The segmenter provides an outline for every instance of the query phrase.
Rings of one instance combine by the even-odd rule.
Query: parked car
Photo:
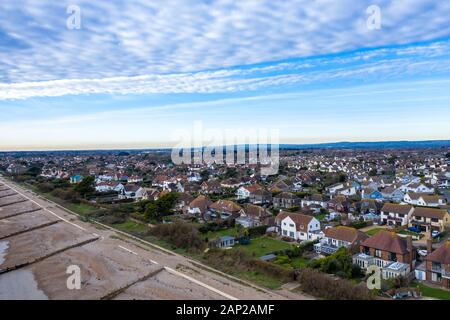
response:
[[[440,232],[436,230],[432,231],[432,238],[435,238],[439,236],[440,234]]]

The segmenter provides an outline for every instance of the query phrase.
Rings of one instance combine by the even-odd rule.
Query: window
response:
[[[294,238],[294,232],[291,231],[290,233],[290,237]]]
[[[375,252],[375,256],[377,257],[381,257],[381,250],[376,249]]]
[[[286,236],[287,234],[287,230],[283,230],[283,235]]]
[[[294,224],[289,224],[290,227],[294,227]]]

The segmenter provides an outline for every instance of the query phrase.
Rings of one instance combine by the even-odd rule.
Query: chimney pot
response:
[[[432,241],[433,240],[429,239],[427,241],[427,254],[431,254],[433,250],[432,247]]]

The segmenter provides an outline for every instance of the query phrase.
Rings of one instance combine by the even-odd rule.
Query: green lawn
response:
[[[372,236],[379,232],[386,229],[381,228],[375,228],[373,229],[372,229],[366,232],[366,233],[368,236]]]
[[[87,204],[83,203],[76,204],[72,203],[66,203],[62,206],[64,206],[70,210],[82,215],[85,215],[90,213],[96,210],[96,208]]]
[[[246,245],[236,245],[235,248],[239,249],[252,256],[259,257],[272,252],[292,248],[291,244],[264,236],[260,237],[251,239],[250,244]]]
[[[125,222],[120,224],[116,224],[113,226],[123,231],[132,232],[143,233],[149,229],[150,228],[146,225],[145,224],[136,222],[132,220],[128,220]]]
[[[210,231],[203,235],[203,238],[207,238],[210,240],[215,239],[222,236],[231,236],[236,237],[238,234],[237,229],[235,226],[234,228],[230,228],[217,231]]]
[[[428,297],[444,300],[450,300],[450,291],[445,290],[431,287],[427,286],[426,285],[422,283],[418,283],[417,285],[420,289],[422,293],[423,296]]]

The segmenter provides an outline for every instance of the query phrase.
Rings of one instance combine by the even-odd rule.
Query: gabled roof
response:
[[[416,207],[413,213],[412,214],[413,216],[429,218],[443,219],[447,213],[447,211],[443,209],[431,208],[420,207]]]
[[[408,214],[413,207],[409,205],[404,205],[389,203],[385,203],[382,208],[381,211],[386,212],[396,213],[403,214]]]
[[[210,208],[217,211],[232,212],[237,212],[242,209],[239,205],[232,201],[228,200],[218,200],[210,206]]]
[[[404,254],[408,253],[407,244],[405,239],[403,239],[395,233],[383,230],[377,233],[373,236],[365,240],[361,245],[372,248],[396,253],[400,254]]]
[[[430,254],[426,257],[426,260],[437,262],[444,264],[450,264],[450,241],[447,241],[447,242],[437,249]]]
[[[345,241],[352,243],[358,239],[367,239],[368,237],[366,234],[354,228],[343,226],[336,226],[338,227],[329,228],[324,230],[324,233],[326,237],[335,239]]]
[[[310,222],[312,221],[313,217],[311,216],[297,213],[293,213],[284,211],[281,211],[276,217],[276,222],[280,222],[286,218],[287,217],[291,218],[294,222],[296,226],[297,231],[307,231],[307,227]],[[303,226],[303,228],[300,227]]]

